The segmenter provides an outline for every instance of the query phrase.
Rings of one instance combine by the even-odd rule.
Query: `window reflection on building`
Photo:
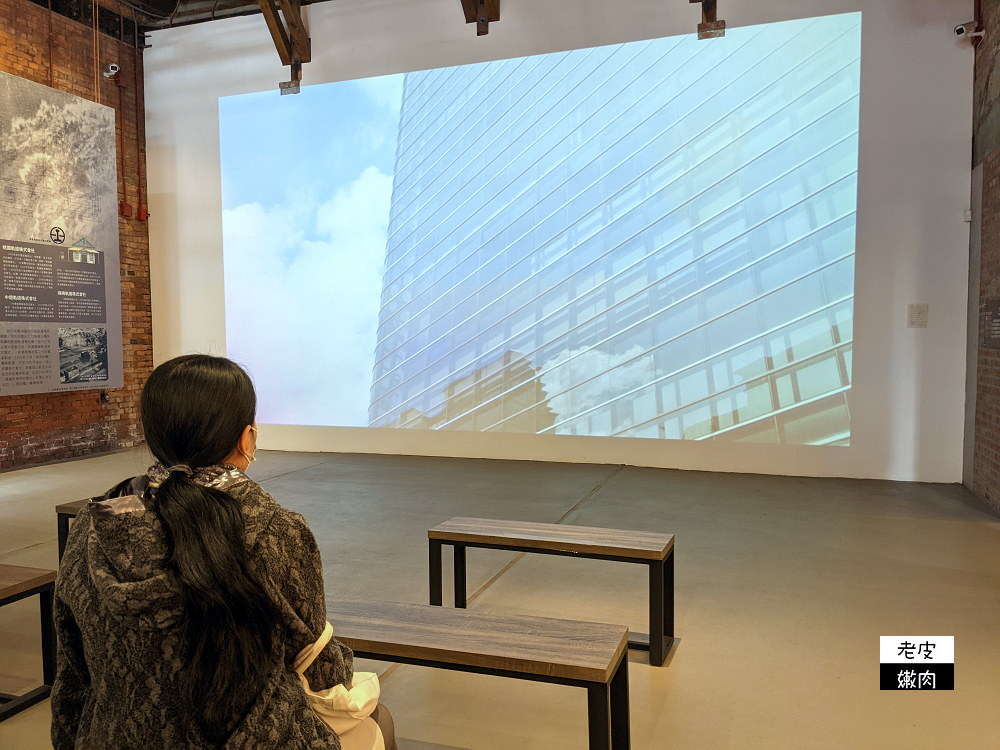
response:
[[[695,439],[842,444],[849,442],[860,47],[860,13],[733,30],[722,44],[683,37],[408,74],[404,86],[370,416],[373,426]]]
[[[534,367],[523,354],[507,350],[501,358],[459,379],[450,381],[442,394],[438,408],[427,413],[417,409],[403,410],[397,422],[385,426],[431,429],[447,426],[451,429],[466,430],[486,430],[503,422],[509,431],[534,433],[546,431],[555,424],[556,415],[548,406],[547,395]]]

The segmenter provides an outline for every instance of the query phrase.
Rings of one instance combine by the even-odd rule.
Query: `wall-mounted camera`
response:
[[[970,38],[977,38],[985,36],[985,31],[977,31],[978,24],[975,20],[961,24],[957,25],[954,29],[954,33],[959,39]]]
[[[108,68],[103,74],[105,78],[110,79],[117,75],[120,70],[120,66],[113,63],[109,64]]]

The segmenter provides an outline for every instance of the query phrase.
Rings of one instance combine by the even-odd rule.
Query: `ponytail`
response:
[[[215,741],[225,738],[259,693],[267,679],[279,613],[251,563],[244,538],[244,517],[235,499],[223,492],[197,485],[187,476],[175,471],[156,492],[156,503],[172,549],[171,564],[182,593],[183,611],[181,622],[182,640],[186,645],[187,668],[181,673],[181,691],[184,702],[193,711],[206,738]]]
[[[223,742],[263,689],[274,663],[272,653],[281,616],[249,554],[245,539],[245,520],[237,500],[225,492],[196,484],[186,473],[175,471],[154,492],[155,505],[164,527],[172,571],[182,596],[181,637],[186,665],[180,676],[182,708],[194,719],[204,737],[215,744]],[[194,355],[169,361],[156,369],[143,389],[141,411],[147,442],[154,455],[166,466],[182,464],[195,468],[220,463],[232,450],[245,426],[253,422],[256,401],[251,380],[236,364],[221,358]]]

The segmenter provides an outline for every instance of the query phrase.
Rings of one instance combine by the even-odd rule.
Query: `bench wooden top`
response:
[[[567,679],[608,683],[615,667],[627,647],[628,628],[624,626],[475,611],[391,602],[329,599],[327,603],[327,615],[337,639],[354,650],[378,655],[387,659],[418,659]]]
[[[87,498],[80,500],[61,504],[56,506],[56,510],[57,514],[69,515],[75,517],[79,514],[80,510],[91,500]]]
[[[428,530],[428,538],[439,540],[507,546],[527,547],[532,549],[607,555],[655,560],[664,560],[674,545],[674,535],[662,533],[553,524],[459,517],[455,517]]]
[[[50,570],[8,565],[0,565],[0,599],[4,599],[53,583],[56,579],[56,571]]]

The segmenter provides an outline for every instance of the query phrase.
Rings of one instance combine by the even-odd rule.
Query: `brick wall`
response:
[[[100,402],[100,390],[0,397],[0,470],[132,446],[142,441],[138,410],[139,393],[152,367],[152,337],[150,298],[148,232],[146,223],[137,219],[138,159],[142,159],[143,180],[145,175],[141,52],[112,38],[99,34],[99,51],[95,57],[93,28],[52,13],[25,0],[0,0],[0,70],[92,100],[98,100],[116,109],[116,132],[119,160],[123,160],[126,186],[124,196],[119,176],[119,198],[133,205],[133,218],[119,218],[124,359],[124,388],[108,390],[109,404]],[[120,87],[94,72],[97,57],[103,71],[111,62],[120,65]],[[118,13],[118,5],[102,0],[102,5]],[[139,103],[138,129],[136,119],[136,96]],[[137,156],[137,137],[142,155]],[[128,8],[120,9],[128,17]]]
[[[973,168],[982,162],[983,172],[980,284],[980,309],[973,475],[973,491],[1000,512],[1000,350],[984,349],[987,299],[1000,297],[1000,53],[1000,9],[996,0],[983,0],[983,25],[988,33],[976,49],[974,96]]]
[[[979,348],[978,353],[974,460],[973,458],[973,491],[1000,512],[1000,350],[984,349],[985,329],[985,301],[1000,296],[1000,149],[995,149],[983,161],[982,245],[981,262]]]

